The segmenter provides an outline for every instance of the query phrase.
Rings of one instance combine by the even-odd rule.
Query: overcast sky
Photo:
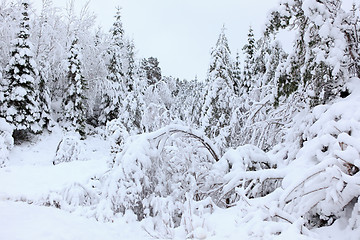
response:
[[[255,37],[260,35],[269,10],[277,6],[279,0],[154,0],[90,0],[90,8],[97,16],[97,23],[103,27],[104,31],[108,31],[113,23],[116,5],[122,7],[122,19],[126,35],[133,38],[140,58],[153,56],[158,58],[163,75],[189,79],[193,79],[197,75],[199,79],[204,79],[207,73],[210,57],[210,50],[215,44],[223,24],[225,24],[226,32],[233,55],[238,51],[241,51],[242,47],[246,42],[249,25],[253,26]],[[65,7],[67,0],[52,0],[55,6]],[[75,0],[75,4],[78,10],[83,6],[86,0]],[[40,9],[42,0],[33,0],[36,7]]]

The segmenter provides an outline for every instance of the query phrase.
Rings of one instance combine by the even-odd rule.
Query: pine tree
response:
[[[211,53],[211,60],[207,82],[207,91],[205,97],[205,102],[202,109],[202,125],[208,137],[215,139],[218,143],[219,147],[223,149],[227,146],[229,138],[229,128],[233,106],[236,96],[234,86],[234,82],[232,78],[232,66],[231,53],[228,45],[228,41],[225,35],[225,29],[223,28],[220,34],[216,45]]]
[[[86,86],[86,82],[82,74],[81,57],[81,50],[78,44],[78,40],[75,36],[70,48],[68,61],[69,63],[67,78],[68,82],[68,86],[62,103],[62,107],[64,114],[65,128],[68,130],[73,130],[77,132],[84,138],[86,133],[85,131],[86,111],[84,102],[86,98],[84,93]]]
[[[36,101],[36,91],[35,78],[37,77],[38,73],[31,48],[32,45],[29,39],[30,35],[29,14],[29,2],[25,0],[21,3],[22,9],[22,17],[20,21],[20,27],[16,39],[14,39],[12,43],[11,58],[5,70],[5,78],[2,83],[3,99],[1,110],[1,117],[3,117],[11,124],[15,126],[14,137],[17,138],[26,137],[27,133],[42,133],[42,127],[40,123],[41,117],[38,103]]]
[[[126,50],[124,40],[124,31],[122,25],[120,8],[118,8],[115,17],[115,21],[112,28],[111,33],[111,39],[110,46],[108,50],[110,61],[108,65],[108,75],[106,79],[106,88],[102,98],[102,102],[100,108],[102,110],[100,114],[100,120],[103,124],[119,117],[121,105],[121,101],[126,97],[124,95],[127,90],[126,90],[124,66],[125,52]]]

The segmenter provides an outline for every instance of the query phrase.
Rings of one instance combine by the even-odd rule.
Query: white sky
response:
[[[237,50],[241,51],[242,47],[246,42],[249,25],[253,27],[256,39],[260,34],[269,10],[277,6],[279,0],[153,0],[90,0],[90,8],[97,16],[97,23],[102,26],[104,31],[108,31],[113,23],[116,5],[122,7],[122,20],[126,36],[133,38],[140,58],[153,56],[158,58],[163,75],[189,79],[193,79],[197,75],[199,79],[204,79],[207,73],[210,57],[210,50],[215,44],[223,24],[225,25],[230,47],[234,56]],[[66,5],[67,0],[53,0],[54,5],[60,7]],[[86,0],[75,0],[75,5],[79,10]],[[42,0],[32,0],[36,7],[40,9]]]

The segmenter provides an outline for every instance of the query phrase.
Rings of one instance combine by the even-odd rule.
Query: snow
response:
[[[88,219],[53,208],[41,206],[31,205],[21,202],[0,201],[0,230],[2,239],[11,240],[26,240],[30,239],[43,240],[56,240],[60,239],[73,240],[95,240],[102,239],[106,240],[125,239],[150,239],[146,233],[142,231],[138,223],[133,222],[130,224],[122,219],[112,223],[102,223],[98,222],[94,219]]]

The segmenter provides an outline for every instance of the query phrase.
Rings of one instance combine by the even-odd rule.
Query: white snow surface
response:
[[[56,240],[60,239],[65,240],[91,240],[134,239],[150,239],[143,231],[139,231],[141,225],[135,222],[129,223],[123,219],[110,223],[102,223],[98,222],[94,219],[88,219],[65,212],[58,209],[41,206],[31,205],[22,202],[0,201],[0,225],[1,239],[12,240]]]

